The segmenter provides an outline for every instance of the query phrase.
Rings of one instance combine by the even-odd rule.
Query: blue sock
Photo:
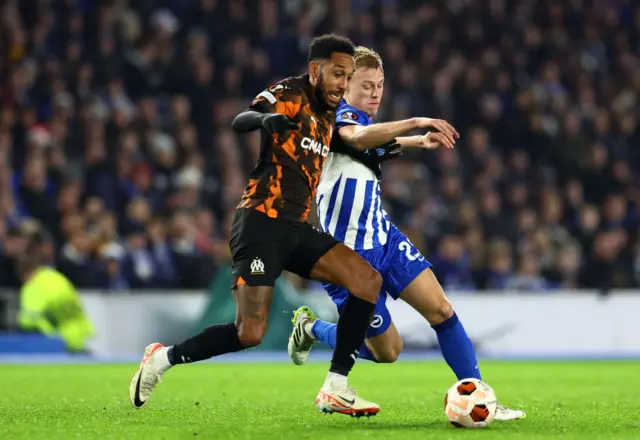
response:
[[[328,345],[333,349],[336,347],[337,335],[337,324],[324,321],[316,319],[312,326],[311,331],[312,335],[318,340],[323,342]]]
[[[312,326],[311,332],[314,337],[328,345],[333,349],[336,345],[337,335],[337,324],[331,323],[317,319]],[[359,358],[366,359],[376,362],[378,362],[368,348],[365,342],[359,350]]]
[[[454,313],[452,316],[443,322],[432,326],[436,333],[442,354],[445,360],[454,372],[459,380],[467,378],[471,378],[482,379],[473,345],[457,315]]]

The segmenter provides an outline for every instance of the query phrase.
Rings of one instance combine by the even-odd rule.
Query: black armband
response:
[[[394,139],[382,145],[376,149],[380,163],[389,160],[400,157],[402,153],[401,145],[397,143],[396,139]]]

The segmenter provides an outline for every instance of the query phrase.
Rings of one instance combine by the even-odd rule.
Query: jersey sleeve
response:
[[[267,88],[258,94],[253,101],[249,108],[262,113],[279,113],[294,119],[300,110],[302,103],[303,92],[299,86],[288,80],[284,80]]]
[[[344,104],[339,107],[336,113],[336,129],[343,127],[347,125],[358,125],[365,126],[369,125],[369,118],[367,114],[360,110],[348,105]]]

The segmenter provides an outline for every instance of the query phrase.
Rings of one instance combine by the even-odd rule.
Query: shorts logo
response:
[[[344,112],[341,117],[345,119],[356,120],[358,119],[358,117],[355,113],[351,112]]]
[[[375,328],[379,328],[381,327],[383,323],[383,319],[381,315],[374,315],[373,319],[370,325],[370,327]]]
[[[264,264],[260,258],[256,257],[252,262],[250,266],[251,271],[251,275],[263,275],[264,273]]]

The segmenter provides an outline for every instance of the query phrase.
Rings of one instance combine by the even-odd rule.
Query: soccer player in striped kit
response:
[[[394,122],[374,124],[372,118],[378,110],[384,87],[384,73],[380,56],[370,49],[358,47],[355,54],[356,70],[336,114],[337,119],[329,156],[325,165],[316,197],[321,228],[356,251],[383,276],[383,284],[365,342],[359,351],[359,357],[376,362],[394,362],[402,350],[402,340],[386,306],[387,294],[394,299],[402,298],[428,321],[436,333],[443,356],[458,378],[481,378],[474,347],[431,269],[431,265],[402,232],[392,223],[382,207],[380,193],[380,162],[397,157],[405,147],[418,147],[432,149],[440,147],[453,148],[459,133],[445,121],[426,118],[416,118]],[[305,362],[314,343],[320,340],[334,348],[336,339],[336,324],[320,321],[307,306],[294,312],[294,329],[289,341],[289,353],[294,363],[299,365]],[[331,284],[323,284],[326,290],[341,312],[348,293],[344,288]],[[525,413],[499,405],[495,420],[510,420],[523,418]],[[432,130],[425,135],[398,137],[408,132],[420,128]],[[383,145],[377,149],[369,149],[376,145]]]

